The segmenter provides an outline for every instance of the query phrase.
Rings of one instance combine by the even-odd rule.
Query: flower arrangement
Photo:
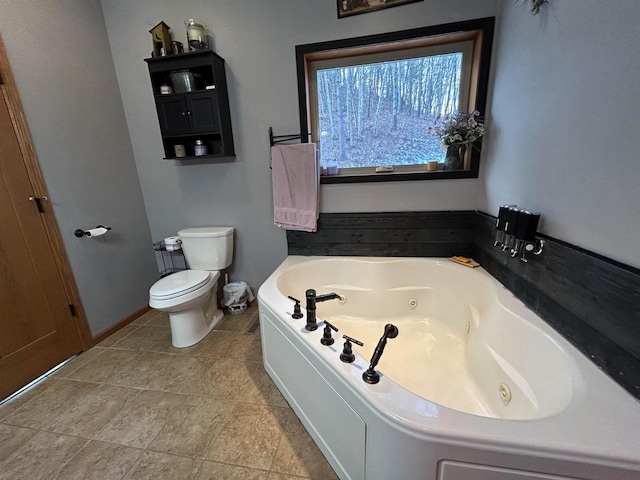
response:
[[[447,115],[443,117],[437,117],[434,125],[428,128],[429,132],[434,134],[441,139],[443,146],[458,145],[468,144],[474,142],[485,134],[485,125],[480,121],[478,110],[471,113],[464,113],[460,112],[452,115]]]

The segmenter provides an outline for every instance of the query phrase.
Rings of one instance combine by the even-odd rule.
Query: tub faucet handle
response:
[[[323,333],[323,336],[320,341],[323,345],[328,346],[333,344],[334,340],[331,335],[331,330],[338,332],[338,328],[337,328],[327,321],[325,319],[324,323],[325,325]]]
[[[297,299],[291,296],[288,296],[289,299],[294,301],[295,302],[293,315],[292,313],[291,317],[295,319],[299,319],[303,317],[301,310],[300,304],[300,300]]]
[[[360,346],[364,346],[363,342],[361,342],[353,338],[346,335],[342,335],[345,341],[342,354],[340,356],[340,360],[345,363],[351,363],[355,360],[355,356],[352,350],[352,342]]]

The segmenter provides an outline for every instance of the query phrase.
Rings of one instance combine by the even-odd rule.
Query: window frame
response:
[[[296,45],[296,55],[300,125],[303,143],[309,141],[309,134],[314,123],[309,115],[317,115],[310,98],[309,89],[315,81],[310,81],[313,62],[340,61],[341,58],[364,55],[381,54],[403,50],[454,44],[467,41],[473,41],[471,65],[471,80],[466,107],[468,111],[479,110],[481,117],[485,114],[489,79],[489,75],[495,16],[478,19],[380,34],[301,45]],[[478,139],[468,151],[469,169],[458,171],[408,171],[400,168],[390,173],[357,174],[330,176],[321,176],[321,183],[352,183],[385,181],[478,178],[480,154],[483,139]]]

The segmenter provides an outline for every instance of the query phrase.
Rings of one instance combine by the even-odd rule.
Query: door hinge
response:
[[[42,201],[46,201],[48,199],[46,196],[42,197],[38,197],[32,196],[28,198],[30,199],[28,200],[33,201],[36,203],[37,208],[40,213],[44,213],[44,209],[42,203]]]
[[[77,315],[75,306],[73,304],[69,304],[69,306],[70,312],[73,317],[76,317]]]

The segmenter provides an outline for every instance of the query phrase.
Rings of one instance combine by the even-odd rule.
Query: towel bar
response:
[[[304,133],[298,134],[280,135],[274,136],[272,127],[269,127],[268,131],[269,135],[270,147],[272,147],[276,144],[296,140],[301,140],[301,143],[307,143],[311,134],[310,133],[302,134]],[[269,166],[271,170],[271,157],[271,155],[270,160]]]

